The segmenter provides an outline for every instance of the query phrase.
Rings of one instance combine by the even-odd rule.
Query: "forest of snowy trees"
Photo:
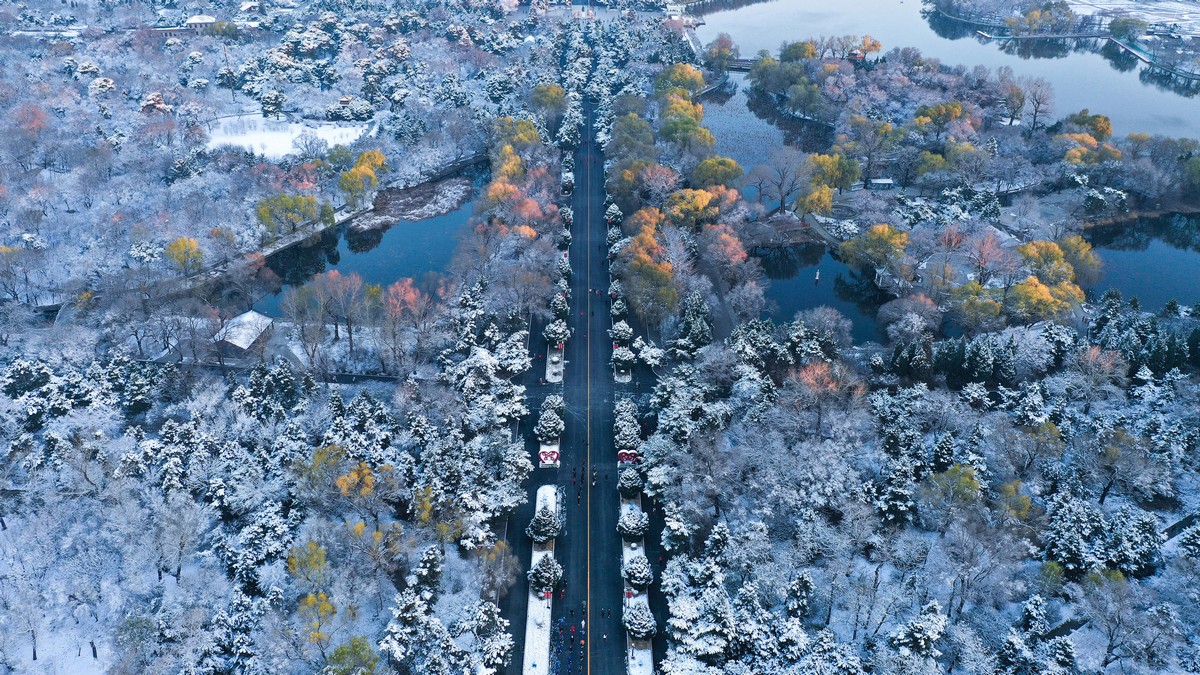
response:
[[[828,145],[813,153],[782,147],[757,168],[717,155],[700,94],[739,54],[726,37],[694,53],[685,36],[655,13],[621,13],[590,23],[504,3],[318,2],[178,35],[151,31],[186,19],[141,5],[8,6],[0,27],[28,32],[77,27],[76,37],[18,35],[0,48],[0,261],[0,672],[396,673],[511,673],[516,640],[500,602],[521,578],[539,591],[556,589],[564,572],[552,555],[523,570],[513,542],[550,542],[565,525],[548,509],[516,524],[535,465],[517,429],[556,444],[574,418],[557,393],[531,403],[518,379],[535,367],[531,338],[557,345],[572,339],[567,251],[576,214],[564,205],[575,167],[569,153],[592,136],[604,150],[613,369],[642,383],[615,400],[614,446],[628,458],[616,483],[623,499],[643,504],[617,521],[619,537],[661,543],[666,556],[632,555],[617,572],[652,599],[622,613],[627,635],[664,645],[660,673],[683,674],[1200,672],[1200,526],[1198,522],[1200,315],[1192,306],[1145,307],[1112,291],[1094,298],[1085,322],[1082,287],[1100,263],[1078,230],[1153,203],[1187,207],[1200,189],[1198,141],[1113,133],[1103,114],[1054,110],[1045,82],[944,65],[861,37],[802,40],[756,60],[749,83],[784,115],[833,128]],[[339,205],[364,206],[383,183],[413,184],[446,165],[479,154],[489,167],[474,216],[445,275],[378,286],[333,269],[288,288],[278,328],[298,357],[237,368],[211,362],[214,338],[243,307],[208,289],[167,294],[168,283],[247,254],[250,263],[230,285],[261,290],[272,283],[256,250],[305,223],[330,220]],[[902,191],[858,200],[857,227],[838,229],[839,255],[856,269],[905,276],[935,253],[968,263],[973,281],[916,288],[883,306],[884,344],[854,344],[849,320],[827,306],[769,320],[762,265],[751,253],[779,212],[825,215],[852,185],[888,173]],[[335,145],[307,133],[281,158],[208,141],[218,117],[245,114],[370,124],[355,142]],[[1022,239],[1002,247],[992,228],[1005,217]],[[228,2],[204,10],[231,19],[239,10]]]

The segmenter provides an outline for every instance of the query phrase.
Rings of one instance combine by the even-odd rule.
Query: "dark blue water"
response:
[[[1144,309],[1157,310],[1172,298],[1185,306],[1200,302],[1200,222],[1194,217],[1171,216],[1163,218],[1091,230],[1087,235],[1104,264],[1102,277],[1088,292],[1095,298],[1109,288],[1117,289],[1126,298],[1137,297]]]
[[[864,277],[836,258],[822,244],[799,244],[785,247],[766,247],[755,249],[751,252],[763,265],[770,283],[765,295],[769,304],[767,311],[770,317],[780,322],[791,321],[797,312],[822,306],[835,308],[853,323],[852,333],[855,344],[869,341],[886,342],[886,336],[875,319],[879,306],[891,298],[880,292],[869,277]]]
[[[280,306],[283,288],[304,283],[314,275],[333,269],[345,274],[357,272],[367,284],[378,284],[385,287],[403,278],[421,279],[426,276],[445,273],[463,233],[474,215],[475,201],[473,198],[456,210],[441,216],[415,221],[398,221],[388,229],[357,233],[347,231],[329,233],[313,244],[297,246],[271,258],[268,265],[283,281],[280,291],[263,296],[254,305],[255,310],[273,317],[283,316]]]

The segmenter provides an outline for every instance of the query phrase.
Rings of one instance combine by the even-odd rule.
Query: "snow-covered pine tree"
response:
[[[784,606],[787,616],[802,621],[806,615],[815,585],[811,576],[807,571],[802,571],[788,585],[784,602]]]
[[[433,545],[425,549],[413,571],[413,575],[415,579],[415,586],[419,589],[426,601],[431,603],[435,601],[444,566],[444,555],[439,546]]]
[[[554,443],[560,438],[565,430],[565,424],[558,411],[553,408],[549,408],[543,407],[534,431],[539,440],[543,443]]]
[[[622,568],[622,573],[625,580],[628,584],[639,591],[647,588],[653,582],[653,573],[649,561],[645,555],[641,553],[637,553],[632,556]]]
[[[632,499],[642,492],[643,486],[643,480],[638,470],[632,466],[628,466],[621,471],[618,477],[617,489],[624,498],[628,499]]]
[[[698,292],[693,292],[684,299],[682,310],[682,325],[679,338],[670,343],[673,353],[679,358],[691,358],[701,348],[711,343],[712,339],[712,327],[709,317],[710,311],[707,303]]]
[[[1015,338],[1010,336],[1008,342],[994,350],[994,359],[992,381],[1002,386],[1011,387],[1016,386],[1017,376],[1016,360],[1017,356],[1017,350]]]
[[[553,591],[559,584],[563,576],[563,567],[550,555],[544,555],[530,570],[527,574],[531,590],[536,593],[543,593]]]
[[[657,624],[647,605],[640,603],[631,603],[626,606],[623,616],[623,624],[630,637],[635,640],[645,640],[653,637],[657,630]]]
[[[502,617],[500,609],[492,601],[480,600],[466,611],[467,618],[455,624],[450,632],[458,638],[469,633],[475,638],[470,648],[471,658],[476,667],[471,672],[495,672],[503,669],[510,662],[514,643],[512,635],[508,631],[510,622]]]
[[[1108,536],[1105,545],[1107,567],[1119,570],[1127,575],[1138,577],[1143,576],[1150,572],[1158,559],[1164,538],[1160,531],[1158,522],[1153,514],[1131,506],[1126,506],[1107,518]]]
[[[563,524],[559,515],[548,507],[539,507],[526,530],[527,535],[536,543],[543,544],[557,537],[561,532]]]
[[[957,449],[953,436],[950,432],[946,432],[939,437],[931,452],[932,461],[931,464],[931,469],[933,473],[941,473],[947,470],[956,463]]]
[[[935,600],[925,604],[918,616],[912,619],[902,627],[893,632],[889,640],[890,644],[903,655],[924,659],[935,659],[941,654],[934,646],[945,630],[947,619],[941,612],[940,604]]]
[[[631,542],[641,540],[645,535],[649,527],[649,517],[643,512],[636,509],[628,509],[620,517],[617,524],[617,531],[625,540]]]
[[[614,439],[615,447],[619,450],[634,450],[641,444],[640,427],[637,417],[637,406],[631,399],[623,397],[617,400],[614,406]]]
[[[1180,535],[1179,542],[1180,549],[1190,558],[1194,560],[1200,560],[1200,525],[1193,525],[1186,530]]]
[[[911,523],[915,515],[916,505],[914,499],[915,486],[914,469],[911,462],[901,459],[892,463],[890,472],[879,489],[879,495],[875,503],[876,508],[883,520],[893,524]]]
[[[1107,530],[1106,520],[1101,512],[1089,503],[1070,494],[1061,494],[1053,499],[1048,506],[1046,527],[1040,535],[1046,559],[1058,562],[1066,571],[1068,578],[1078,579],[1088,572],[1099,568],[1106,560],[1104,547]]]

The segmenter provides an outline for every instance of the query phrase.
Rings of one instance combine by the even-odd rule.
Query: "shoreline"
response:
[[[1191,205],[1174,208],[1142,209],[1134,210],[1125,213],[1098,219],[1083,219],[1081,223],[1084,231],[1117,227],[1138,221],[1161,218],[1173,215],[1193,216],[1200,215],[1200,205]]]

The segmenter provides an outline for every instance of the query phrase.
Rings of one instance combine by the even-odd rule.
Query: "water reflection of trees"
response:
[[[771,0],[700,0],[702,1],[689,4],[687,9],[688,13],[694,16],[703,16],[718,12],[737,9],[757,4],[761,4]]]
[[[1128,72],[1136,69],[1140,63],[1139,59],[1129,52],[1119,47],[1114,43],[1106,41],[1099,52],[1104,59],[1116,70],[1120,72]]]
[[[365,253],[371,251],[381,243],[387,228],[376,228],[363,231],[348,230],[345,235],[348,249],[351,253]]]
[[[722,106],[729,102],[736,94],[739,88],[731,81],[727,81],[724,85],[708,92],[704,94],[701,100],[706,104],[710,103],[715,105]]]
[[[980,26],[952,18],[931,7],[927,7],[921,10],[921,14],[935,34],[946,39],[954,40],[972,37],[976,37]]]
[[[788,280],[797,277],[801,270],[820,266],[827,252],[826,246],[819,243],[801,243],[784,246],[763,246],[751,248],[750,254],[759,260],[768,279],[775,280]],[[871,275],[867,275],[846,266],[830,252],[836,274],[832,280],[835,297],[839,300],[856,305],[861,313],[873,317],[879,306],[890,298],[876,286]]]
[[[327,267],[336,266],[340,260],[338,245],[340,234],[336,231],[328,231],[311,240],[285,250],[269,258],[267,265],[280,279],[283,285],[301,285],[314,275],[324,272]]]
[[[1200,94],[1200,80],[1180,76],[1163,69],[1148,66],[1139,71],[1139,79],[1142,83],[1152,85],[1160,89],[1172,92],[1185,97],[1194,97]]]
[[[757,117],[775,126],[783,132],[785,142],[807,152],[823,152],[828,150],[834,139],[833,128],[824,124],[809,122],[780,114],[778,105],[770,96],[750,88],[747,92],[747,108]]]
[[[1023,39],[999,42],[998,47],[1002,52],[1024,59],[1047,59],[1062,58],[1074,53],[1098,53],[1118,72],[1129,72],[1137,68],[1141,62],[1137,57],[1115,45],[1106,39]],[[949,40],[972,38],[981,43],[990,42],[987,38],[980,37],[977,32],[982,26],[950,17],[928,6],[920,12],[922,16],[936,35]],[[1179,76],[1163,69],[1147,66],[1140,71],[1139,78],[1143,83],[1187,97],[1193,97],[1200,93],[1200,80]]]
[[[1200,252],[1200,225],[1195,217],[1175,214],[1159,218],[1139,220],[1110,226],[1094,228],[1088,231],[1088,240],[1095,248],[1102,249],[1139,252],[1147,250],[1153,240],[1160,239],[1174,248]]]
[[[789,279],[797,275],[800,269],[818,265],[825,254],[825,245],[814,243],[783,246],[764,246],[751,249],[751,255],[759,260],[768,278],[775,280]]]
[[[878,313],[880,306],[893,298],[880,290],[874,282],[873,277],[847,267],[844,272],[837,274],[833,280],[833,286],[834,294],[837,299],[854,305],[860,314],[874,319]]]

